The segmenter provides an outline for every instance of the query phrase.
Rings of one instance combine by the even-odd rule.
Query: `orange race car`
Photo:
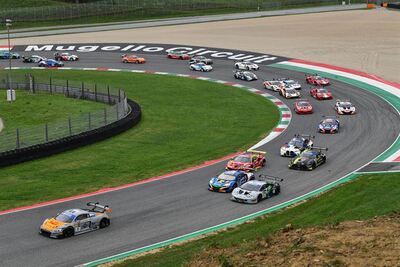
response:
[[[146,62],[146,60],[144,58],[136,56],[137,55],[131,55],[123,54],[122,57],[122,62],[125,63],[129,63],[142,64]]]

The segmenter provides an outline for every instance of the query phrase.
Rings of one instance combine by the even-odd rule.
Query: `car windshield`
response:
[[[251,161],[250,157],[241,155],[239,157],[238,155],[235,159],[234,157],[234,161],[239,162],[246,163],[250,163]]]
[[[316,156],[315,152],[311,151],[305,151],[307,152],[303,152],[301,155],[301,158],[304,159],[306,159],[315,158]]]
[[[352,107],[352,104],[350,103],[342,103],[344,102],[340,103],[339,102],[339,106],[344,108],[348,108]]]
[[[250,183],[246,183],[241,186],[240,187],[241,189],[249,191],[259,191],[261,187],[261,185],[257,184]]]
[[[296,83],[292,80],[287,80],[284,82],[288,85],[295,85]]]
[[[197,63],[198,66],[205,66],[207,64],[201,63]]]
[[[174,52],[175,51],[171,52],[173,54],[180,55],[184,54],[182,51]]]
[[[298,102],[298,106],[305,107],[311,105],[307,102]]]
[[[250,72],[243,72],[243,74],[249,76],[253,76],[254,74]]]
[[[235,180],[235,176],[233,175],[228,174],[224,173],[220,174],[220,176],[219,174],[218,179],[224,180],[231,181]]]
[[[137,56],[135,55],[127,55],[127,57],[133,58],[137,58]]]
[[[319,90],[318,88],[318,93],[326,93],[329,91],[325,90],[327,89],[321,88]]]
[[[289,143],[289,145],[292,145],[298,147],[303,147],[303,145],[304,141],[301,139],[292,139]]]
[[[286,91],[288,93],[295,93],[298,92],[294,89],[291,89],[287,88]]]
[[[199,60],[203,60],[206,58],[203,56],[198,56],[196,57],[195,58],[195,59]]]
[[[58,215],[55,219],[58,221],[66,223],[70,223],[74,220],[76,216],[70,213],[64,212],[62,212],[62,213]]]

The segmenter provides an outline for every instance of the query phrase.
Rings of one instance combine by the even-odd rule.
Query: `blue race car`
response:
[[[234,188],[235,188],[251,180],[254,180],[255,178],[254,174],[242,171],[239,171],[231,170],[229,171],[225,171],[219,175],[214,177],[209,181],[208,190],[216,192],[232,192]]]
[[[39,67],[63,67],[65,63],[51,59],[46,59],[41,61],[38,64]]]
[[[9,52],[0,52],[0,59],[10,59],[8,58],[15,59],[19,59],[20,57],[21,56],[17,53]]]
[[[340,128],[340,124],[339,120],[334,117],[328,117],[324,119],[319,123],[318,130],[321,133],[338,133]]]
[[[197,63],[190,64],[190,70],[195,71],[205,71],[207,72],[212,70],[213,69],[212,66],[206,64],[201,62]]]

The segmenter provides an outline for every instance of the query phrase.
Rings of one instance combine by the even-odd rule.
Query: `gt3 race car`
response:
[[[79,59],[80,58],[76,55],[73,55],[69,53],[61,53],[61,54],[57,52],[54,55],[56,61],[78,61]]]
[[[318,126],[318,131],[321,133],[338,133],[340,128],[340,124],[339,120],[334,117],[327,117],[321,121],[320,122]]]
[[[259,70],[259,66],[257,64],[245,61],[239,61],[241,62],[236,62],[235,64],[235,68],[241,70]]]
[[[248,151],[233,158],[227,163],[226,170],[236,170],[251,171],[259,169],[263,167],[264,167],[266,160],[265,158],[266,152],[261,151],[249,150]]]
[[[168,58],[173,59],[188,60],[192,59],[190,58],[192,57],[187,54],[183,52],[179,51],[178,52],[170,51],[172,52],[168,52],[167,57]]]
[[[308,100],[304,99],[300,99],[300,100],[295,101],[294,105],[294,109],[297,114],[309,114],[313,113],[313,108],[311,104]]]
[[[86,204],[92,209],[70,209],[57,214],[57,216],[45,220],[40,227],[40,234],[53,238],[69,237],[91,231],[92,231],[110,226],[110,218],[108,213],[111,213],[111,209],[106,205],[100,205],[97,201],[97,203],[90,202]]]
[[[129,63],[140,64],[144,64],[146,62],[145,58],[136,56],[137,55],[130,55],[124,54],[120,57],[123,58],[120,60],[124,63]]]
[[[307,83],[319,86],[323,86],[331,84],[330,83],[330,81],[326,78],[324,78],[318,75],[319,74],[315,74],[313,75],[306,75],[306,81]]]
[[[38,64],[39,67],[63,67],[64,65],[64,63],[63,62],[50,59],[47,59],[40,61]]]
[[[214,68],[210,65],[208,65],[204,63],[193,63],[195,64],[190,64],[190,70],[194,71],[198,71],[207,72],[211,71]]]
[[[36,55],[32,55],[27,57],[23,56],[22,58],[24,63],[37,63],[41,61],[46,60],[46,58]]]
[[[288,99],[291,98],[296,98],[301,97],[301,93],[298,91],[294,89],[291,89],[283,87],[284,88],[280,88],[279,93],[279,94]]]
[[[256,80],[258,79],[256,75],[253,73],[248,71],[244,71],[238,70],[236,71],[234,71],[234,77],[237,79],[239,79],[247,81],[251,81]]]
[[[351,115],[356,113],[356,109],[355,108],[349,100],[341,100],[337,99],[334,107],[338,114],[343,115]]]
[[[232,170],[230,171],[226,171],[217,176],[214,176],[209,182],[208,186],[208,190],[216,192],[232,192],[233,189],[251,180],[254,180],[255,178],[253,173],[246,172],[242,171],[236,171]]]
[[[0,59],[19,59],[20,57],[21,56],[17,53],[11,52],[6,51],[8,52],[0,52]]]
[[[313,147],[312,149],[308,149],[304,151],[298,156],[291,160],[290,161],[288,167],[291,169],[308,170],[310,171],[323,164],[326,162],[326,155],[321,151],[323,150],[327,151],[328,149],[327,148]]]
[[[203,63],[208,65],[212,65],[213,63],[212,59],[207,58],[203,56],[194,56],[196,57],[192,57],[189,62],[190,64],[199,63]]]
[[[238,202],[244,203],[255,204],[261,201],[261,200],[269,198],[280,193],[280,186],[279,182],[283,181],[283,179],[271,176],[265,175],[260,175],[258,180],[252,180],[236,188],[232,191],[232,195],[231,200]]]
[[[294,80],[286,78],[280,78],[279,80],[283,82],[284,82],[286,88],[294,89],[299,90],[301,89],[301,84],[298,82]]]
[[[270,80],[268,81],[264,81],[263,84],[265,89],[267,89],[278,92],[280,89],[285,87],[285,83],[283,81],[275,80]]]
[[[324,88],[311,88],[310,91],[310,95],[314,98],[318,100],[321,100],[332,99],[332,95],[331,91],[328,90]]]
[[[292,138],[290,142],[286,143],[280,149],[280,154],[281,156],[290,157],[294,157],[300,155],[305,149],[309,149],[313,147],[313,143],[314,137],[310,135],[301,135],[297,134],[294,138]]]

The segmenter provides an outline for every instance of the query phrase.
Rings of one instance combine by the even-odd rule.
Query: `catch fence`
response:
[[[126,117],[131,111],[127,101],[127,97],[124,91],[105,85],[92,84],[75,81],[61,80],[50,78],[40,78],[30,75],[13,75],[11,82],[8,75],[0,75],[0,90],[8,89],[10,88],[16,90],[16,101],[18,101],[18,91],[23,90],[32,93],[62,94],[66,97],[95,101],[107,104],[104,109],[89,113],[66,117],[54,122],[50,122],[30,127],[21,127],[14,129],[10,129],[6,126],[0,134],[0,153],[8,151],[30,147],[77,135],[109,125]]]
[[[123,16],[128,20],[183,14],[198,11],[211,10],[244,11],[254,11],[295,8],[302,7],[324,5],[337,5],[353,3],[366,3],[368,0],[104,0],[100,1],[78,4],[70,4],[57,6],[35,7],[26,8],[4,9],[0,10],[0,18],[2,22],[7,18],[17,22],[67,21],[73,19],[82,19],[90,17],[119,16]]]

